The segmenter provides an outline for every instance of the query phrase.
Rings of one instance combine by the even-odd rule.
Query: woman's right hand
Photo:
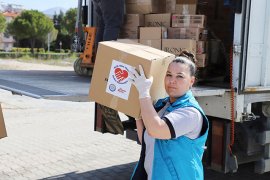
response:
[[[148,80],[145,76],[143,69],[141,65],[139,65],[139,69],[140,73],[138,73],[135,69],[135,68],[130,70],[129,74],[130,76],[129,78],[132,83],[135,86],[139,93],[139,97],[140,99],[148,97],[152,97],[150,95],[150,90],[153,80],[153,79],[151,76]]]

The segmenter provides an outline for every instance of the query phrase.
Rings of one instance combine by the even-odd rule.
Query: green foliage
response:
[[[64,33],[64,35],[66,31],[64,25],[63,27],[64,23],[64,14],[61,10],[59,14],[55,14],[53,17],[53,20],[55,29],[59,30],[58,31],[58,33]]]
[[[45,47],[49,43],[51,51],[58,49],[59,52],[60,47],[59,43],[62,42],[62,46],[61,49],[70,49],[71,38],[75,30],[75,26],[77,9],[75,8],[70,8],[65,14],[61,10],[59,14],[55,14],[52,20],[50,19],[42,13],[35,10],[27,10],[22,12],[20,16],[16,17],[8,26],[6,32],[15,37],[16,41],[16,46],[27,47],[31,47],[31,52],[35,54],[34,47]]]
[[[0,52],[0,58],[5,59],[5,58],[10,59],[15,59],[19,58],[26,59],[30,59],[32,58],[36,60],[53,60],[51,59],[57,60],[57,59],[61,60],[69,58],[70,59],[76,59],[73,54],[69,53],[37,53],[33,54],[29,52]]]
[[[49,37],[50,43],[56,40],[58,33],[59,32],[55,29],[54,29],[49,33]],[[46,43],[48,43],[47,41]]]
[[[60,49],[60,47],[59,43],[62,42],[62,46],[61,49],[70,49],[71,45],[71,38],[75,31],[75,27],[77,10],[76,8],[70,8],[64,15],[60,10],[60,14],[55,14],[53,18],[55,28],[58,30],[57,38],[56,38],[55,42],[51,43],[51,48],[57,51],[61,50]]]
[[[14,59],[24,57],[30,56],[28,55],[31,53],[21,52],[20,53],[14,52],[0,52],[0,58],[5,59],[6,58],[11,59],[9,58]]]
[[[31,50],[30,48],[23,48],[13,47],[11,50],[11,52],[24,52],[28,53],[32,51]]]
[[[6,25],[6,20],[4,16],[2,16],[4,15],[0,13],[0,33],[3,33],[5,31]]]
[[[68,33],[69,34],[73,34],[75,30],[75,26],[77,13],[77,8],[72,8],[68,10],[65,15],[64,20],[64,26]]]
[[[21,15],[16,17],[8,26],[8,30],[10,34],[16,36],[17,39],[28,39],[30,40],[32,52],[33,52],[33,48],[35,47],[35,40],[39,40],[44,42],[47,38],[47,34],[52,31],[53,31],[53,23],[47,16],[40,12],[36,10],[26,10],[21,13]]]
[[[69,49],[65,49],[64,52],[67,53],[71,53],[71,50]]]
[[[62,46],[61,49],[70,49],[70,44],[71,42],[70,35],[58,34],[55,44],[55,49],[60,49],[60,44],[59,46],[60,41],[62,42]]]

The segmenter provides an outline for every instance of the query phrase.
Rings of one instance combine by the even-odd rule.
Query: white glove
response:
[[[150,95],[150,90],[153,80],[153,78],[152,77],[148,79],[145,76],[143,69],[141,65],[139,65],[139,67],[140,75],[135,69],[135,68],[130,70],[130,76],[129,78],[131,82],[132,82],[137,89],[139,93],[139,97],[140,99],[148,97],[152,97]]]

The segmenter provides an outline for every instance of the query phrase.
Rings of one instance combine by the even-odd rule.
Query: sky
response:
[[[24,9],[29,9],[27,10],[33,9],[37,10],[42,11],[52,8],[57,7],[61,7],[67,10],[71,8],[73,8],[77,7],[78,1],[79,0],[0,0],[1,3],[9,4],[13,4],[22,5]]]

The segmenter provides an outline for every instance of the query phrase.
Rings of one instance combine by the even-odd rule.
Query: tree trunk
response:
[[[31,47],[31,53],[34,54],[35,43],[35,39],[33,37],[30,41]]]

